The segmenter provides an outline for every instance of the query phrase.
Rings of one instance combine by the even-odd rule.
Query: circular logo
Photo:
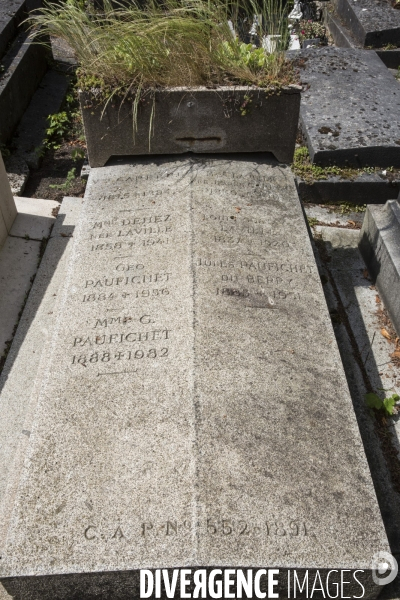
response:
[[[398,564],[395,558],[389,553],[384,551],[379,552],[374,554],[372,561],[372,574],[373,580],[377,585],[382,586],[386,585],[390,583],[396,578],[398,571]]]

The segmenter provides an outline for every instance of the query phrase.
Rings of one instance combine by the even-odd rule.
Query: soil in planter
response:
[[[23,193],[24,197],[30,197],[56,200],[61,202],[64,196],[72,196],[83,197],[85,190],[86,181],[81,179],[80,175],[86,152],[86,145],[77,92],[75,74],[71,74],[71,83],[63,105],[58,115],[65,117],[60,127],[53,126],[54,133],[47,132],[49,136],[45,146],[45,150],[39,169],[32,169],[27,184]]]
[[[64,196],[74,196],[83,197],[85,189],[86,181],[81,179],[80,174],[83,163],[83,158],[74,159],[76,151],[82,149],[82,146],[77,144],[71,141],[64,141],[59,149],[55,150],[51,149],[46,151],[41,164],[37,170],[32,170],[25,189],[23,193],[24,197],[29,197],[56,200],[61,202]]]

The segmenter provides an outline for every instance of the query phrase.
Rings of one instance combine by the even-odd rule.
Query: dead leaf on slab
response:
[[[377,294],[375,299],[376,303],[379,303],[377,304],[381,303],[381,301],[378,295]]]
[[[381,333],[386,339],[391,340],[391,337],[387,330],[384,328],[382,328],[381,331]]]
[[[393,352],[390,356],[392,357],[390,358],[399,358],[400,360],[400,350],[398,351]]]

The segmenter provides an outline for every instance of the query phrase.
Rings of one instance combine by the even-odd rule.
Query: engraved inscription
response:
[[[308,535],[309,529],[305,522],[295,519],[284,521],[273,518],[266,520],[253,521],[248,519],[233,519],[229,518],[213,519],[209,518],[202,522],[197,522],[197,528],[201,534],[213,537],[235,537],[245,539],[256,538],[284,538],[289,539]],[[130,541],[139,538],[147,538],[186,535],[192,531],[192,521],[188,519],[180,521],[172,518],[160,523],[152,521],[138,522],[135,527],[118,524],[102,529],[93,523],[85,527],[83,534],[87,541],[113,539]]]
[[[72,360],[72,365],[78,365],[87,366],[87,364],[106,363],[116,363],[122,360],[125,361],[134,361],[146,358],[147,359],[166,358],[169,354],[169,349],[165,347],[160,349],[152,348],[147,350],[139,349],[135,351],[115,352],[117,353],[107,352],[95,352],[91,354],[87,354],[73,355]]]
[[[85,288],[94,289],[101,289],[105,287],[131,285],[155,283],[165,283],[169,281],[172,273],[156,273],[152,274],[143,274],[131,276],[108,277],[104,277],[100,279],[94,279],[86,280],[85,284]]]
[[[100,301],[111,300],[119,298],[125,299],[130,296],[132,298],[147,298],[149,299],[160,296],[165,296],[169,295],[170,291],[168,288],[155,289],[145,288],[146,289],[136,290],[131,293],[126,292],[105,294],[107,293],[93,294],[85,294],[82,299],[82,302],[95,302]]]

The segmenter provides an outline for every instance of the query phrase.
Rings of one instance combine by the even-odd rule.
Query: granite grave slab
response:
[[[352,32],[358,41],[364,46],[381,47],[391,44],[395,45],[400,44],[400,11],[392,6],[392,2],[385,0],[334,0],[333,3],[338,14]]]
[[[366,589],[364,598],[375,598],[380,590],[371,581],[371,559],[376,552],[389,549],[306,226],[290,169],[256,155],[168,159],[154,158],[91,170],[80,220],[74,234],[64,289],[60,297],[38,400],[23,428],[30,431],[24,460],[7,487],[3,517],[5,530],[1,544],[0,579],[7,593],[20,599],[135,598],[139,568],[259,567],[366,570],[358,575]]]
[[[296,54],[305,61],[302,73],[302,82],[309,88],[303,93],[300,114],[300,121],[313,162],[322,165],[336,164],[342,166],[362,167],[371,166],[386,168],[393,166],[400,167],[400,123],[397,118],[400,105],[400,85],[375,53],[354,49],[328,47],[321,49],[317,52],[301,51]]]
[[[361,48],[363,47],[360,41],[355,37],[353,33],[338,15],[333,6],[328,3],[328,6],[324,5],[323,16],[324,21],[332,37],[335,46],[347,48]],[[394,48],[393,44],[372,50],[372,46],[367,47],[372,51],[375,51],[387,68],[396,69],[400,66],[400,48]]]

